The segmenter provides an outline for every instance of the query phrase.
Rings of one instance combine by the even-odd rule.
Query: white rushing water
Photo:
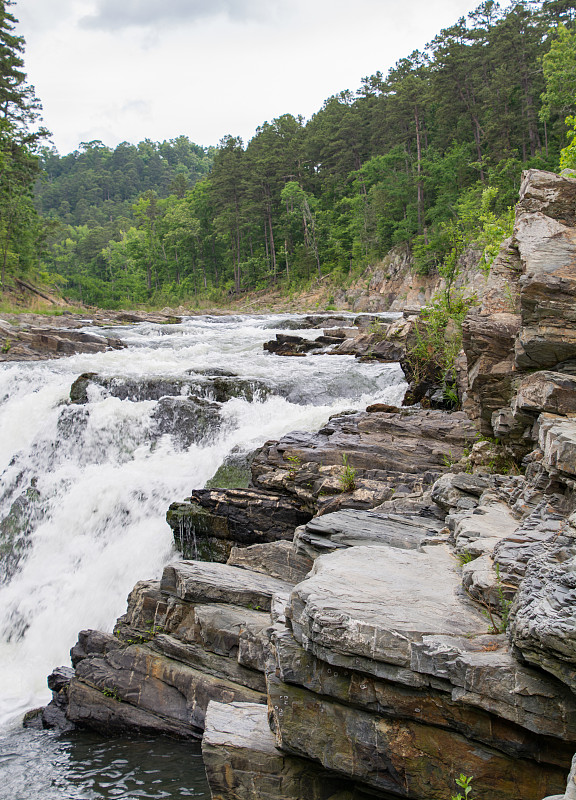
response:
[[[280,330],[278,317],[200,317],[172,326],[141,325],[115,330],[128,345],[127,349],[44,362],[0,365],[0,574],[4,577],[0,592],[0,726],[48,700],[46,677],[56,665],[69,664],[69,650],[82,628],[111,630],[116,618],[125,611],[127,594],[138,579],[158,577],[164,564],[174,555],[172,536],[164,518],[170,502],[184,499],[193,488],[202,488],[233,449],[247,452],[292,430],[316,430],[334,413],[349,408],[363,408],[372,401],[399,403],[406,387],[399,366],[363,362],[344,356],[277,357],[263,352],[262,344]],[[213,371],[231,373],[269,387],[249,400],[237,396],[215,407],[218,420],[202,440],[193,441],[166,426],[158,399],[121,399],[101,386],[89,386],[87,404],[72,405],[69,400],[71,384],[81,373],[92,372],[105,377],[123,376],[136,386],[152,378],[193,380],[197,372],[199,384]],[[183,384],[181,395],[196,391]],[[301,332],[315,338],[321,331]]]

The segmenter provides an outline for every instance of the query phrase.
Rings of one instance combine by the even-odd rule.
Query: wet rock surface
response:
[[[176,545],[185,557],[211,560],[226,561],[232,548],[239,545],[244,546],[292,538],[295,527],[304,523],[311,517],[297,498],[280,496],[268,491],[248,488],[223,490],[217,489],[195,490],[187,502],[171,504],[166,518],[174,533]]]
[[[197,401],[201,399],[223,404],[232,398],[240,398],[251,402],[257,397],[265,397],[269,391],[268,387],[260,381],[243,379],[233,375],[209,374],[198,373],[176,377],[130,378],[123,376],[105,376],[94,373],[84,373],[73,383],[70,393],[70,401],[74,404],[88,403],[91,395],[117,398],[137,402],[152,400],[156,401],[168,397],[182,398],[189,397]]]
[[[279,356],[300,356],[324,354],[337,355],[352,355],[364,361],[378,361],[386,363],[399,362],[405,358],[407,347],[412,337],[416,316],[396,320],[385,320],[380,317],[367,315],[354,320],[355,328],[328,328],[321,336],[311,339],[289,334],[276,334],[276,339],[264,343],[264,350]]]

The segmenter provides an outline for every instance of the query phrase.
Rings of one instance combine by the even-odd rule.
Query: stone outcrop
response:
[[[211,702],[208,708],[205,731],[202,743],[202,754],[209,774],[213,800],[268,800],[279,797],[288,800],[368,800],[368,796],[348,781],[343,780],[340,775],[323,770],[309,760],[291,756],[277,748],[275,738],[268,724],[267,710],[261,705],[242,703],[226,704]]]
[[[576,314],[574,302],[576,287],[576,236],[574,222],[573,200],[576,193],[576,180],[537,170],[529,170],[524,173],[512,239],[504,245],[492,268],[488,287],[480,309],[468,315],[464,325],[464,349],[467,360],[467,380],[465,408],[472,417],[479,420],[482,432],[491,436],[493,431],[521,454],[530,451],[531,427],[541,411],[563,414],[573,413],[573,376],[576,372]]]
[[[313,759],[375,789],[402,797],[429,798],[448,795],[451,778],[463,772],[474,775],[478,797],[537,797],[562,783],[575,737],[573,696],[554,681],[543,680],[538,672],[520,666],[507,651],[504,638],[486,634],[486,620],[457,593],[459,582],[453,560],[436,547],[419,555],[382,550],[380,560],[372,548],[360,548],[321,558],[312,576],[293,590],[288,609],[292,630],[277,631],[271,636],[275,657],[267,676],[277,740],[284,751]],[[558,714],[565,718],[566,702],[571,709],[570,731],[558,731]],[[410,608],[404,603],[409,589],[413,602]]]
[[[265,632],[271,623],[270,614],[274,596],[286,596],[291,584],[263,573],[217,563],[195,562],[177,562],[165,568],[161,582],[150,581],[137,584],[129,599],[127,614],[118,620],[115,635],[91,631],[81,631],[77,645],[71,651],[75,674],[67,677],[64,701],[67,722],[108,734],[117,732],[160,733],[186,738],[201,735],[208,701],[261,703],[266,701],[264,675],[267,639]],[[50,719],[63,710],[63,687],[52,675],[54,699],[45,712]]]
[[[56,330],[47,326],[21,329],[3,323],[0,327],[0,340],[1,344],[0,361],[24,361],[50,359],[65,357],[78,353],[95,353],[113,349],[119,349],[125,347],[120,338],[81,331],[60,329]]]
[[[221,370],[214,370],[203,373],[194,373],[185,376],[171,377],[148,377],[130,378],[123,376],[102,376],[95,373],[84,373],[75,380],[71,387],[70,402],[74,404],[84,404],[89,402],[89,397],[93,392],[96,396],[111,397],[138,402],[148,400],[160,400],[167,397],[192,399],[198,402],[202,400],[224,403],[233,398],[240,398],[252,402],[255,398],[266,397],[270,388],[260,381],[242,379],[235,375]]]
[[[419,549],[423,544],[440,541],[439,533],[444,527],[443,521],[426,515],[408,517],[401,515],[379,512],[367,513],[350,509],[345,509],[315,518],[295,531],[294,542],[296,552],[314,559],[321,555],[350,547],[384,545],[409,550]]]
[[[199,736],[207,725],[204,749],[213,798],[362,798],[369,796],[430,800],[449,795],[460,772],[474,776],[475,797],[486,800],[496,794],[505,800],[535,800],[562,791],[576,742],[576,697],[559,677],[517,660],[504,635],[490,631],[490,622],[462,585],[463,574],[448,542],[449,536],[481,557],[491,557],[499,542],[514,541],[522,519],[501,506],[505,497],[521,508],[522,479],[490,480],[481,476],[447,475],[437,493],[450,513],[448,529],[428,508],[427,502],[405,501],[405,514],[344,510],[312,520],[298,530],[293,543],[282,541],[234,549],[228,565],[185,560],[166,567],[161,582],[140,582],[131,594],[127,614],[118,621],[115,635],[84,631],[72,652],[75,673],[44,714],[64,713],[66,722],[104,732],[159,732],[178,737]],[[458,504],[464,494],[476,498],[476,506],[464,510]]]
[[[420,275],[414,269],[413,258],[407,245],[401,245],[392,249],[381,262],[368,271],[368,274],[351,286],[335,291],[334,296],[338,307],[351,308],[356,312],[374,312],[386,310],[403,312],[407,309],[416,310],[430,302],[434,295],[446,286],[439,275]],[[481,296],[485,288],[486,281],[484,275],[476,268],[481,254],[473,248],[466,251],[460,261],[461,272],[456,281],[456,286],[468,293]]]
[[[417,316],[410,316],[386,322],[380,317],[363,317],[356,318],[354,328],[336,329],[326,329],[322,335],[312,340],[301,336],[285,334],[276,334],[276,339],[264,343],[264,350],[279,356],[298,356],[326,354],[333,355],[352,355],[364,361],[378,361],[386,363],[402,361],[406,356],[407,349],[413,339]]]
[[[279,441],[267,443],[256,455],[252,463],[253,484],[260,489],[295,495],[309,511],[325,513],[343,508],[370,509],[394,497],[429,487],[450,464],[460,458],[466,446],[473,441],[477,432],[465,414],[427,410],[397,412],[366,412],[333,418],[316,434],[295,432],[284,437]],[[352,472],[346,473],[346,465]]]
[[[247,488],[222,490],[216,489],[195,490],[186,502],[171,504],[167,514],[167,521],[173,530],[176,545],[185,558],[201,558],[208,561],[227,561],[233,546],[244,546],[287,539],[291,540],[295,528],[310,519],[311,514],[302,508],[301,502],[296,498],[280,496],[268,491]]]
[[[104,311],[93,309],[86,310],[86,314],[63,312],[58,316],[48,316],[37,314],[4,314],[0,320],[0,362],[9,361],[32,361],[65,357],[78,353],[93,353],[125,347],[120,337],[115,335],[103,335],[96,330],[88,331],[86,329],[142,322],[151,322],[159,324],[180,323],[180,317],[160,312],[144,312]]]

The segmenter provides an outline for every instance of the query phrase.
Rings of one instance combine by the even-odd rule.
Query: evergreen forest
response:
[[[423,50],[410,53],[387,72],[363,77],[357,90],[345,90],[327,99],[309,121],[287,114],[262,123],[249,143],[229,134],[215,147],[202,147],[183,136],[160,143],[147,141],[110,148],[99,141],[83,142],[75,152],[62,156],[48,145],[48,132],[38,126],[39,104],[23,70],[24,39],[15,35],[11,0],[0,4],[0,260],[2,285],[32,277],[57,288],[68,298],[103,307],[196,303],[202,298],[216,302],[234,294],[276,286],[290,292],[330,275],[335,282],[346,282],[398,245],[410,249],[415,271],[449,273],[461,252],[472,243],[480,246],[485,267],[509,231],[523,168],[576,168],[576,8],[566,0],[523,0],[504,5],[488,0],[436,36]]]

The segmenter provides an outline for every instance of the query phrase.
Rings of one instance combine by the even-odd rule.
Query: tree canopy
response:
[[[308,120],[287,114],[262,124],[247,145],[238,136],[226,135],[216,148],[202,148],[183,136],[168,142],[123,143],[112,150],[99,141],[82,143],[75,152],[65,156],[47,148],[42,151],[43,178],[36,183],[36,208],[51,225],[41,267],[72,297],[103,305],[186,300],[210,292],[236,292],[282,283],[290,287],[331,273],[342,279],[384,256],[393,245],[410,248],[417,270],[444,269],[461,243],[476,240],[492,248],[494,238],[508,230],[509,208],[515,201],[523,167],[558,168],[561,150],[567,165],[574,149],[575,41],[573,4],[561,0],[521,0],[503,5],[487,0],[438,34],[424,49],[405,56],[385,75],[379,72],[364,78],[356,91],[345,90],[333,96]],[[7,85],[16,86],[22,68],[20,44],[12,44],[14,79],[6,65]]]

